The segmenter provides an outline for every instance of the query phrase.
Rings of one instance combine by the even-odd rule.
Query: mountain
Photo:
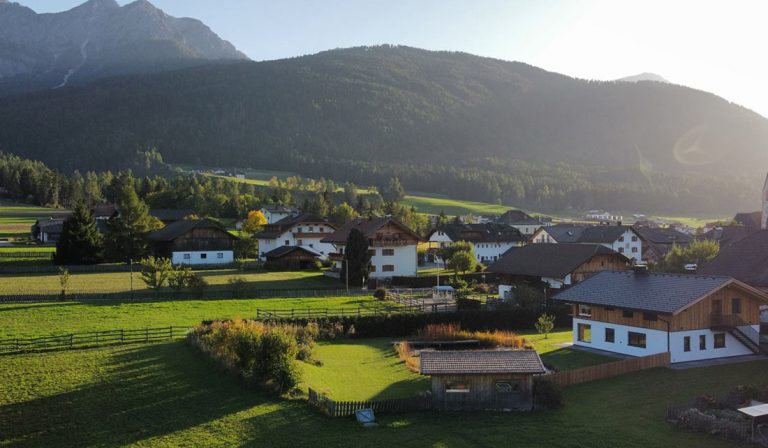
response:
[[[613,195],[623,211],[633,204],[675,196],[676,203],[708,210],[740,206],[736,196],[752,200],[753,187],[745,181],[762,174],[768,164],[768,119],[707,92],[670,84],[585,81],[549,72],[529,65],[452,52],[434,52],[405,47],[381,46],[336,50],[285,60],[212,65],[146,76],[126,76],[98,81],[85,86],[29,94],[0,100],[0,150],[43,161],[61,169],[112,169],[130,165],[137,150],[156,147],[168,162],[284,170],[369,184],[398,173],[408,189],[440,192],[508,203],[522,200],[543,203],[557,199],[563,205],[609,207],[600,195]],[[581,199],[569,199],[582,187]]]
[[[113,0],[91,0],[70,10],[59,13],[39,14],[17,3],[0,0],[0,93],[12,93],[27,90],[56,88],[113,75],[154,72],[192,66],[211,61],[247,59],[231,44],[221,39],[199,20],[171,17],[145,0],[139,0],[121,7]]]
[[[622,82],[631,82],[650,81],[664,83],[671,83],[660,75],[653,73],[645,72],[636,75],[624,77],[616,80]]]

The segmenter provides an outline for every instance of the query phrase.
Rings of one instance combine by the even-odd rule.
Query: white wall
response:
[[[273,239],[259,239],[259,259],[263,261],[267,258],[263,256],[270,251],[283,246],[300,246],[320,253],[323,260],[326,259],[328,254],[334,252],[334,245],[327,243],[322,243],[321,240],[332,233],[334,229],[328,225],[315,225],[299,224],[289,229],[277,238]],[[298,239],[294,237],[294,231],[305,235]],[[309,238],[306,234],[312,234]]]
[[[175,265],[205,265],[226,264],[230,264],[234,262],[234,255],[232,250],[224,250],[220,251],[198,251],[176,252],[172,252],[172,263]],[[189,258],[184,258],[186,254]]]
[[[525,235],[532,235],[541,227],[545,224],[541,223],[539,224],[530,224],[522,225],[524,224],[518,225],[512,224],[511,226],[515,228]]]
[[[438,248],[447,246],[453,242],[449,236],[445,233],[443,231],[437,230],[430,235],[428,242],[430,248]]]
[[[638,261],[642,260],[642,243],[638,235],[632,230],[628,229],[622,236],[625,241],[619,241],[621,237],[611,244],[605,244],[603,245],[625,255],[628,259]]]
[[[537,233],[536,232],[536,236],[532,239],[532,243],[557,243],[545,229],[544,229]]]
[[[477,243],[473,245],[477,261],[486,264],[488,264],[499,259],[504,253],[513,247],[519,246],[517,243],[507,242],[491,242],[487,243]]]
[[[369,250],[375,250],[375,254],[371,258],[371,265],[375,267],[375,271],[370,274],[370,278],[383,278],[395,276],[412,276],[417,275],[417,245],[413,245],[390,247],[370,247]],[[394,255],[388,256],[382,255],[384,249],[394,249]],[[383,265],[394,265],[394,271],[383,272]]]
[[[574,345],[586,347],[634,356],[644,356],[667,352],[667,332],[663,331],[574,318],[573,323],[573,341]],[[753,352],[728,333],[724,332],[726,340],[724,348],[714,349],[714,332],[708,329],[672,332],[671,331],[669,341],[672,363],[754,354]],[[628,331],[646,334],[646,348],[633,347],[628,345]],[[591,325],[592,342],[589,343],[578,341],[578,323]],[[605,342],[605,328],[614,328],[615,343]],[[699,350],[699,335],[705,335],[707,340],[706,350]],[[691,339],[691,349],[688,353],[684,351],[684,339],[687,335]]]

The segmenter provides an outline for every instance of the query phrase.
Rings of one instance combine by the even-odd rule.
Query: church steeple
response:
[[[764,229],[768,229],[768,175],[764,184],[762,200],[762,207],[761,228]]]

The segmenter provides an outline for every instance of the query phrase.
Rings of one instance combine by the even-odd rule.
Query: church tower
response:
[[[761,226],[762,229],[768,229],[768,175],[764,184],[763,193],[762,209]]]

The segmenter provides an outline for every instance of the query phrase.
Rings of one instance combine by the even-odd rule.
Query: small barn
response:
[[[266,259],[266,267],[270,269],[299,270],[305,270],[314,268],[316,260],[320,259],[321,253],[302,246],[282,246],[268,252],[264,255]]]
[[[234,262],[234,243],[238,239],[217,223],[204,219],[176,221],[147,235],[147,240],[152,246],[154,256],[170,258],[174,265],[206,265],[229,264]]]
[[[420,355],[420,374],[431,376],[432,405],[434,409],[454,411],[483,410],[510,411],[515,410],[531,410],[533,406],[533,376],[544,374],[546,370],[536,350],[462,350],[460,351],[422,351]]]

